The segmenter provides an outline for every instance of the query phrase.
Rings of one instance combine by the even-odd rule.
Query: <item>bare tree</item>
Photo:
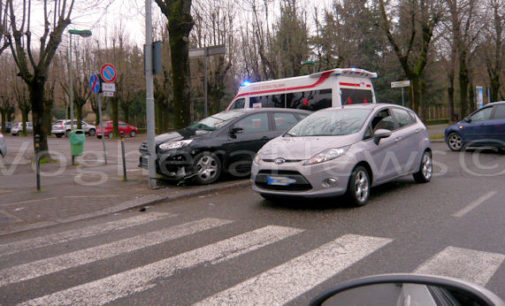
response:
[[[392,13],[387,11],[384,0],[379,0],[379,6],[383,22],[383,26],[386,36],[392,47],[402,67],[407,78],[411,79],[414,92],[413,109],[424,117],[426,112],[420,112],[421,108],[426,106],[422,102],[424,85],[423,74],[428,61],[429,48],[433,37],[435,27],[439,24],[443,16],[443,11],[441,4],[438,0],[409,0],[401,3],[399,7],[400,11],[397,17],[403,23],[401,28],[394,28]],[[406,36],[408,39],[401,39]]]
[[[6,34],[9,30],[8,25],[9,25],[8,20],[8,6],[6,2],[6,0],[0,0],[0,56],[3,52],[3,51],[9,47],[9,41]]]
[[[491,95],[491,101],[496,101],[505,99],[505,94],[500,95],[500,91],[503,74],[503,68],[505,64],[505,45],[505,9],[502,1],[498,0],[488,0],[488,7],[491,11],[491,15],[489,19],[489,26],[487,26],[487,30],[484,34],[485,38],[484,42],[481,46],[483,51],[488,76],[490,81]]]
[[[23,0],[21,12],[15,12],[14,0],[7,0],[7,4],[9,8],[10,25],[11,31],[7,35],[13,57],[19,70],[19,76],[24,80],[28,87],[29,91],[30,101],[32,106],[33,132],[34,136],[38,134],[40,137],[40,150],[45,152],[49,157],[47,140],[47,136],[50,131],[52,101],[46,97],[46,83],[48,79],[48,71],[60,43],[62,39],[62,35],[65,29],[70,23],[70,18],[74,3],[74,0],[67,1],[63,0],[47,1],[49,0],[38,1],[35,5],[42,5],[44,22],[41,36],[38,42],[39,44],[37,53],[34,52],[32,44],[32,27],[31,23],[32,13],[38,8],[32,8],[32,0]],[[15,16],[21,16],[20,23]]]

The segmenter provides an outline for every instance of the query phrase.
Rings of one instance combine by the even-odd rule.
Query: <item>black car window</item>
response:
[[[495,106],[495,113],[494,118],[497,119],[505,119],[505,104],[501,105],[499,105]]]
[[[374,132],[379,129],[386,129],[391,131],[395,130],[395,122],[388,109],[384,109],[377,113],[372,121],[372,125],[371,125]]]
[[[275,130],[286,130],[288,129],[298,122],[294,114],[288,113],[273,113],[274,122],[275,126]]]
[[[259,114],[254,114],[242,119],[235,124],[234,127],[239,127],[243,129],[243,133],[251,133],[268,131],[269,130],[268,123],[268,117],[267,113],[257,113]]]
[[[393,113],[396,118],[399,128],[413,124],[415,121],[409,113],[409,112],[403,109],[395,108],[392,109]]]

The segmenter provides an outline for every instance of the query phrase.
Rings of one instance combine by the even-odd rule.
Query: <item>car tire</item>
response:
[[[356,166],[353,170],[350,177],[347,190],[347,196],[351,202],[355,206],[365,206],[369,198],[370,190],[371,186],[370,175],[368,171],[365,167],[361,166]]]
[[[198,154],[194,159],[193,167],[194,175],[194,181],[200,185],[204,185],[213,183],[218,180],[221,174],[222,170],[222,165],[220,160],[215,154],[211,152],[206,151]]]
[[[418,183],[426,183],[430,181],[432,177],[433,173],[433,166],[432,153],[428,151],[425,151],[422,156],[419,171],[413,174],[414,180]]]
[[[136,132],[135,131],[131,131],[130,136],[131,137],[135,137],[136,136]]]
[[[459,133],[455,132],[451,132],[447,137],[447,144],[450,150],[455,151],[461,151],[464,147],[463,139],[462,138]]]
[[[54,135],[58,138],[60,138],[64,135],[62,134],[56,134]]]
[[[95,136],[96,134],[96,130],[94,129],[90,129],[88,133],[90,137],[91,136]]]

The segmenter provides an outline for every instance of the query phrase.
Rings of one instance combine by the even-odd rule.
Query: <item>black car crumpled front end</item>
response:
[[[194,174],[193,165],[193,157],[190,151],[184,148],[165,151],[160,150],[159,145],[156,148],[156,172],[171,180],[183,180],[189,178]],[[143,143],[139,150],[141,154],[138,167],[148,169],[148,160],[149,154],[147,144]]]

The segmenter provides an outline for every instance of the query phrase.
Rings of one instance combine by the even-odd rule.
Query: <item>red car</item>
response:
[[[135,137],[138,132],[138,128],[121,121],[118,122],[119,132],[123,132],[123,135],[126,136]],[[112,121],[108,121],[103,123],[104,127],[104,137],[112,138],[113,134],[113,123]],[[96,134],[97,138],[101,138],[102,136],[101,126],[97,126]]]

